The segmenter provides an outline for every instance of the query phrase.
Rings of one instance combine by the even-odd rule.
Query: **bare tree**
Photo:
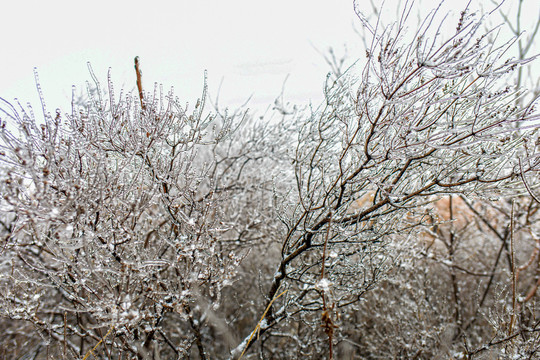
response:
[[[510,87],[501,87],[507,75],[527,60],[507,60],[503,57],[515,40],[497,44],[487,41],[488,34],[481,34],[483,17],[477,18],[466,9],[462,12],[453,35],[443,39],[435,10],[426,18],[409,42],[405,42],[404,26],[411,8],[406,6],[398,23],[384,29],[364,23],[372,35],[366,63],[359,65],[325,88],[326,102],[309,116],[300,130],[293,159],[296,193],[290,204],[281,249],[281,257],[266,295],[266,312],[259,324],[232,353],[235,358],[254,342],[254,335],[261,336],[261,351],[278,358],[284,350],[277,339],[284,337],[297,340],[286,344],[304,356],[319,357],[326,353],[332,358],[332,343],[347,341],[340,329],[350,329],[346,324],[354,321],[354,311],[368,292],[395,267],[400,258],[394,247],[413,240],[422,226],[430,223],[432,218],[422,210],[436,195],[455,194],[482,196],[503,194],[506,189],[521,186],[521,178],[538,168],[535,145],[529,146],[537,130],[527,128],[535,117],[531,108],[520,109],[513,105],[517,93]],[[523,124],[523,131],[519,133],[513,130],[517,122]]]

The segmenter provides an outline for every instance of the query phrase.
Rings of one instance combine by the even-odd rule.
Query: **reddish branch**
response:
[[[141,108],[144,110],[145,108],[144,97],[142,85],[142,73],[140,69],[139,57],[137,55],[134,60],[135,64],[135,68],[137,80],[136,80],[141,104]]]

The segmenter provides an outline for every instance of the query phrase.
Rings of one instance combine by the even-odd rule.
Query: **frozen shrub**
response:
[[[214,167],[217,159],[207,156],[217,144],[225,139],[233,123],[233,119],[207,115],[203,112],[204,100],[198,101],[190,114],[171,93],[140,98],[122,94],[116,100],[112,84],[109,80],[108,97],[99,89],[86,106],[64,116],[59,111],[51,115],[43,105],[43,121],[38,120],[32,111],[3,103],[1,159],[4,165],[1,186],[5,241],[2,248],[1,305],[2,316],[33,324],[25,343],[9,342],[19,334],[18,326],[4,330],[3,346],[18,353],[22,351],[61,353],[70,358],[82,357],[110,330],[107,357],[119,351],[143,357],[155,350],[167,356],[184,351],[192,341],[200,341],[199,324],[193,317],[193,299],[202,296],[218,298],[223,286],[231,281],[240,258],[219,244],[228,227],[222,223],[222,201],[227,195],[227,189],[221,189]],[[168,344],[161,350],[152,345],[155,337]]]
[[[30,109],[2,100],[0,140],[0,233],[3,242],[0,257],[0,345],[6,357],[107,359],[220,358],[318,359],[323,358],[467,358],[489,354],[532,357],[539,348],[535,295],[537,254],[536,203],[538,160],[537,115],[532,105],[520,106],[521,90],[506,85],[514,70],[530,61],[522,57],[515,60],[505,57],[515,40],[499,42],[483,29],[484,17],[463,10],[453,33],[443,37],[438,11],[431,12],[415,31],[405,31],[411,7],[406,5],[397,24],[381,28],[359,16],[371,37],[365,58],[327,80],[323,105],[303,109],[276,102],[276,117],[255,119],[241,112],[205,112],[205,95],[190,108],[157,87],[153,94],[143,91],[139,65],[136,59],[137,94],[116,94],[109,78],[106,92],[97,81],[85,104],[74,104],[71,114],[49,113],[44,105],[41,119]]]
[[[404,256],[415,256],[417,238],[441,237],[433,226],[445,218],[429,210],[429,203],[446,194],[464,195],[471,198],[489,198],[522,191],[525,179],[532,179],[538,165],[534,109],[514,106],[520,92],[505,84],[514,70],[529,60],[506,60],[505,54],[514,42],[495,42],[483,30],[483,17],[463,10],[453,33],[444,38],[434,10],[412,34],[405,31],[410,9],[406,7],[398,23],[382,28],[363,23],[373,35],[364,61],[360,60],[334,81],[329,81],[325,90],[326,101],[309,114],[301,114],[297,121],[301,123],[293,159],[296,187],[288,208],[280,259],[267,293],[264,319],[233,352],[233,357],[242,353],[255,334],[260,337],[260,352],[272,354],[272,358],[287,358],[296,351],[294,358],[321,358],[325,354],[332,357],[333,343],[357,349],[351,352],[370,359],[387,345],[395,347],[381,358],[423,356],[429,358],[438,352],[448,356],[461,338],[453,342],[454,333],[447,328],[438,333],[427,320],[407,329],[407,316],[399,317],[404,288],[412,294],[409,303],[420,300],[423,289],[411,277],[388,291],[377,289],[382,306],[374,310],[369,292],[390,275],[398,274]],[[454,278],[450,283],[440,280],[433,286],[441,304],[451,304],[453,293],[446,290],[466,286]],[[472,310],[464,309],[458,314],[447,306],[439,309],[442,317],[460,316],[456,323],[458,335],[465,317],[478,315]],[[467,252],[446,248],[446,265],[453,269],[452,261],[467,258]],[[405,340],[387,339],[383,326],[397,328]],[[485,333],[479,333],[480,340],[474,339],[475,344],[489,342]],[[376,325],[361,325],[359,318]],[[419,348],[414,342],[415,337],[423,342]],[[294,339],[281,346],[283,338]],[[367,344],[357,339],[366,337]]]

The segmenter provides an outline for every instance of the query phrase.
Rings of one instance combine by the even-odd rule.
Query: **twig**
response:
[[[205,360],[207,359],[206,355],[206,351],[204,349],[202,341],[202,338],[198,324],[199,323],[195,321],[193,317],[193,312],[192,314],[191,308],[188,303],[184,303],[184,308],[188,316],[188,319],[191,327],[195,335],[195,342],[197,346],[201,360]]]
[[[95,357],[94,353],[93,353],[97,348],[106,338],[113,330],[114,328],[112,325],[111,328],[109,330],[102,339],[100,339],[98,343],[95,345],[93,349],[89,350],[83,358],[82,360],[86,360],[90,355],[93,355]]]
[[[332,360],[333,358],[333,334],[335,326],[331,317],[330,312],[327,306],[324,288],[320,290],[323,302],[322,325],[323,328],[328,337],[329,345],[329,359]],[[327,246],[331,227],[332,223],[332,218],[333,212],[330,212],[325,239],[323,250],[321,270],[321,281],[325,280],[324,279],[325,273],[325,267]]]
[[[510,226],[510,252],[511,262],[512,284],[512,312],[509,324],[508,335],[512,334],[516,316],[517,308],[516,284],[517,278],[517,273],[515,263],[514,235],[514,201],[512,201],[511,213]]]
[[[238,359],[239,360],[243,357],[244,354],[247,350],[256,332],[258,335],[260,332],[261,324],[263,321],[267,313],[275,300],[276,300],[288,291],[289,290],[285,290],[277,296],[272,299],[268,305],[260,319],[255,328],[252,332],[247,342],[243,351]]]
[[[140,69],[139,58],[137,55],[134,60],[135,64],[135,69],[137,78],[137,82],[136,80],[140,100],[142,109],[145,110],[144,93],[143,94],[142,81],[142,73]]]
[[[64,312],[64,331],[63,348],[63,359],[66,359],[67,345],[66,343],[67,335],[67,312]]]
[[[521,330],[516,332],[516,333],[508,335],[507,337],[497,340],[496,341],[492,340],[487,344],[475,350],[471,351],[469,351],[467,355],[471,356],[487,350],[491,347],[499,345],[509,341],[515,338],[524,334],[537,332],[540,331],[537,327],[538,323],[532,328],[524,328]]]

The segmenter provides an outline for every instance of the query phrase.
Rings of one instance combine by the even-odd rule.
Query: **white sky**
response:
[[[10,101],[17,96],[22,102],[31,101],[36,104],[36,94],[32,68],[37,67],[49,109],[60,107],[67,112],[72,85],[76,85],[81,93],[85,81],[90,79],[86,63],[90,61],[102,85],[106,84],[107,71],[110,66],[117,93],[121,87],[133,91],[135,84],[133,57],[140,56],[145,89],[150,90],[154,82],[163,83],[165,90],[174,85],[176,94],[187,101],[192,102],[201,94],[204,70],[208,70],[208,81],[211,98],[215,98],[221,81],[220,105],[237,106],[253,94],[252,107],[262,107],[264,103],[270,105],[280,93],[286,77],[285,98],[298,103],[319,102],[322,98],[322,87],[329,68],[317,50],[325,51],[330,45],[341,55],[346,44],[352,56],[362,56],[362,41],[352,28],[362,28],[354,13],[352,0],[179,0],[175,1],[157,0],[150,2],[107,0],[80,1],[38,0],[4,1],[0,25],[2,53],[0,57],[0,96]],[[440,1],[424,0],[422,6],[433,7]],[[387,1],[386,9],[396,12],[395,1]],[[466,0],[448,1],[456,11],[460,10],[457,4]],[[369,0],[358,0],[365,3],[366,13],[370,13]]]

